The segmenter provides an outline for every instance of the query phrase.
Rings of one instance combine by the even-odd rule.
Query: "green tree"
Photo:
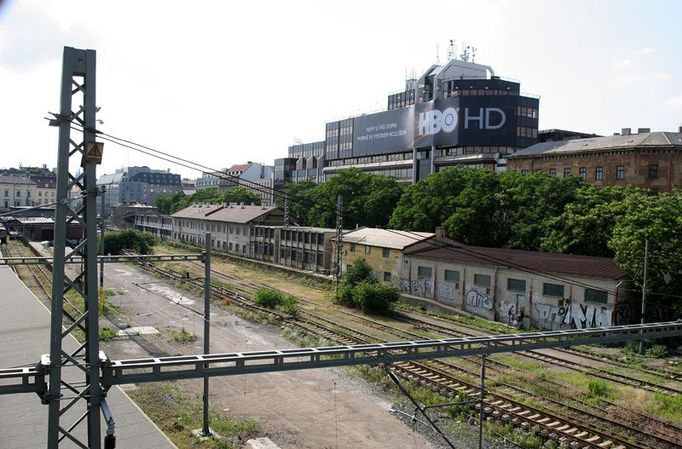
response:
[[[609,246],[613,250],[616,261],[621,269],[636,281],[639,286],[643,284],[644,241],[648,239],[648,247],[647,291],[654,294],[649,296],[647,320],[663,321],[682,316],[682,301],[679,297],[682,287],[682,212],[682,193],[675,191],[654,196],[645,196],[638,198],[636,206],[629,208],[626,214],[618,217]]]
[[[330,227],[336,226],[336,214],[337,196],[342,195],[344,202],[343,212],[344,226],[348,228],[359,226],[386,226],[391,215],[394,206],[400,197],[403,189],[395,178],[365,173],[356,169],[348,169],[342,171],[324,183],[316,185],[306,184],[300,187],[288,187],[290,195],[290,211],[304,223],[311,226]]]
[[[158,241],[152,234],[144,232],[138,232],[128,229],[119,231],[109,231],[105,232],[104,251],[108,254],[120,254],[124,250],[131,250],[143,254],[149,254],[154,246]]]
[[[276,203],[283,208],[285,195],[289,199],[288,203],[290,219],[301,224],[309,224],[310,222],[308,215],[312,204],[312,191],[316,188],[316,184],[310,180],[298,182],[291,182],[285,185],[284,190],[284,195],[278,195]]]
[[[182,202],[186,196],[184,192],[180,191],[172,194],[164,194],[157,196],[155,200],[155,204],[161,214],[169,214],[173,212],[175,205]]]
[[[257,194],[249,190],[242,186],[235,186],[219,193],[214,197],[209,200],[214,204],[223,203],[229,203],[229,202],[250,204],[261,205],[261,197]]]
[[[547,235],[542,239],[541,248],[545,251],[608,257],[613,257],[613,252],[609,245],[616,223],[631,211],[647,200],[646,190],[630,187],[608,187],[600,188],[590,185],[586,185],[578,189],[575,199],[567,205],[562,213],[549,220],[547,224]]]

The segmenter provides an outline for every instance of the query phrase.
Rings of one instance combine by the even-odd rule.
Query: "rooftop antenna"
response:
[[[456,42],[454,39],[450,39],[449,43],[448,56],[448,61],[454,60],[457,56],[456,52],[457,52]]]
[[[469,46],[466,45],[466,42],[464,42],[462,46],[462,52],[460,55],[460,59],[463,61],[468,62],[469,60]]]
[[[439,65],[440,65],[439,50],[439,46],[440,45],[436,44],[436,64]]]
[[[471,47],[471,62],[474,63],[475,61],[477,49],[476,47]]]

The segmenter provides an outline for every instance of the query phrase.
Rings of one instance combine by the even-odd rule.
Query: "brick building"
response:
[[[682,127],[676,132],[651,132],[647,129],[640,128],[636,134],[631,133],[629,128],[622,129],[622,133],[605,137],[585,138],[577,140],[542,142],[519,151],[508,157],[508,170],[529,174],[536,173],[545,173],[555,176],[578,176],[597,186],[632,186],[649,188],[653,193],[670,191],[673,185],[682,187]]]

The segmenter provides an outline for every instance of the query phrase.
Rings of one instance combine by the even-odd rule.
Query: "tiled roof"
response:
[[[0,175],[0,183],[7,184],[35,185],[35,183],[31,180],[28,178],[17,176],[12,176]]]
[[[467,245],[447,239],[431,239],[415,245],[405,250],[405,254],[411,256],[478,264],[492,266],[506,266],[532,272],[560,273],[570,275],[577,275],[594,278],[618,279],[624,276],[617,266],[614,260],[610,258],[553,253],[499,248],[492,248]]]
[[[172,214],[172,218],[180,218],[199,219],[211,221],[245,224],[273,211],[278,207],[267,207],[246,205],[242,206],[238,205],[227,206],[221,205],[202,205],[196,204]]]
[[[408,246],[434,236],[434,233],[416,232],[404,231],[375,228],[361,228],[348,232],[343,235],[343,241],[347,242],[379,247],[397,249],[403,249]]]
[[[661,146],[674,146],[682,148],[682,133],[666,132],[652,132],[646,133],[589,138],[564,141],[552,141],[539,143],[518,151],[512,155],[507,156],[508,159],[525,157],[532,157],[538,155],[550,155],[572,153],[590,152],[608,150],[639,148],[649,148]]]

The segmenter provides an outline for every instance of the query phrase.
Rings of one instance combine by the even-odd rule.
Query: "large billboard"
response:
[[[413,139],[413,125],[414,107],[408,107],[358,117],[354,118],[353,127],[353,156],[359,156],[407,151],[411,147]]]
[[[518,103],[518,96],[466,96],[434,100],[416,105],[354,118],[353,137],[353,156],[360,156],[408,151],[413,148],[444,147],[460,145],[475,146],[515,146],[516,138],[516,107]]]

